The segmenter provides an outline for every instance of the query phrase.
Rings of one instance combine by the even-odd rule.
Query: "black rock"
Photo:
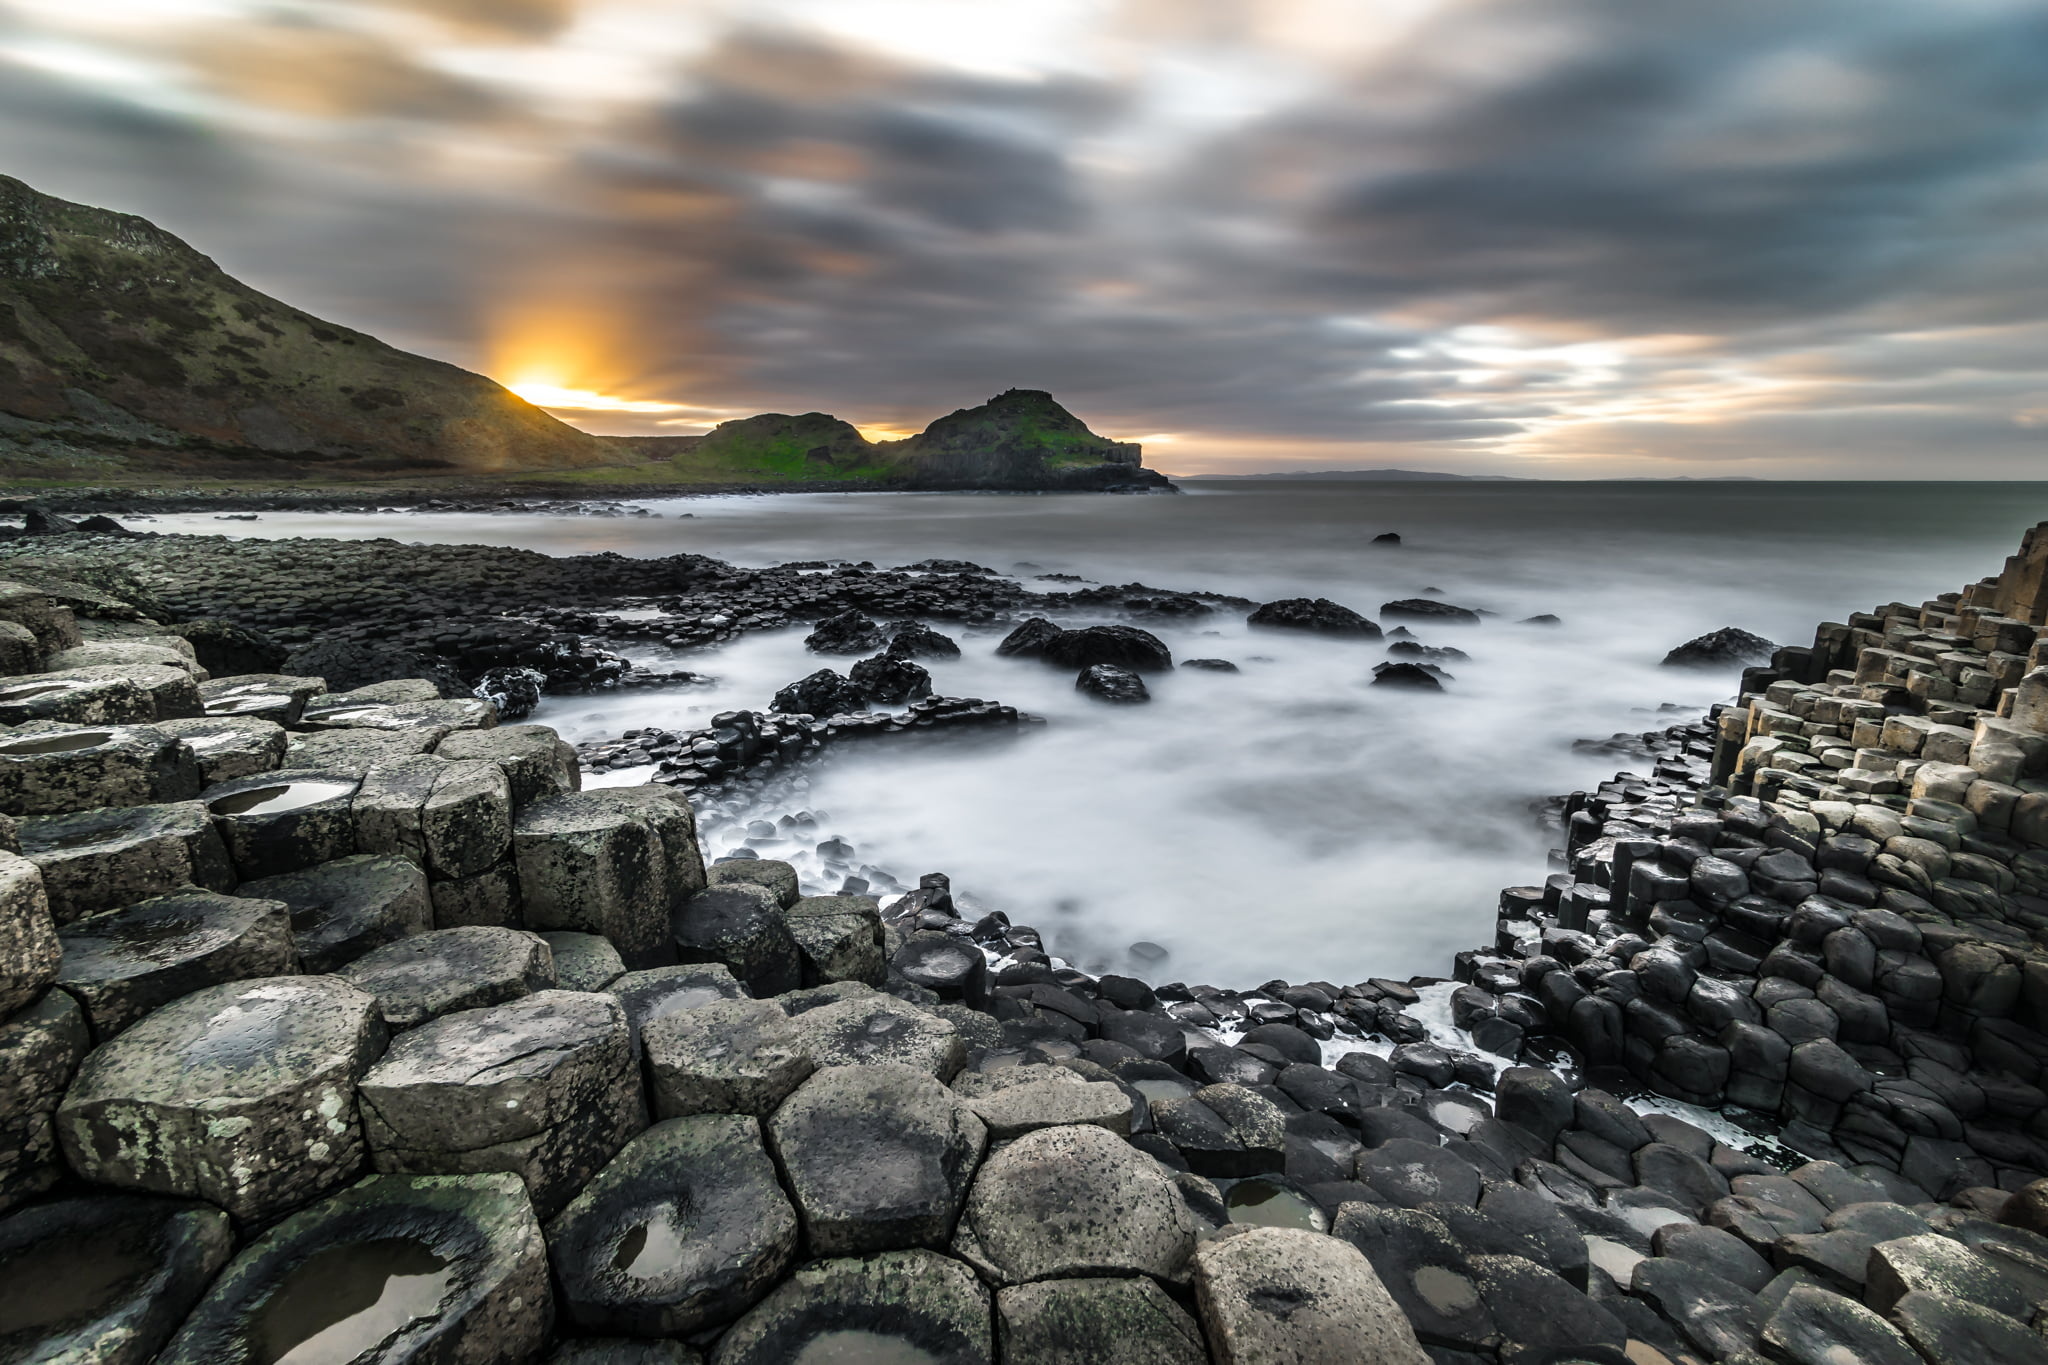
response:
[[[1076,689],[1108,702],[1127,704],[1148,702],[1150,695],[1141,677],[1128,669],[1108,664],[1096,664],[1082,670],[1076,678]]]
[[[292,651],[286,658],[282,670],[292,676],[324,678],[330,693],[349,691],[386,681],[421,678],[432,682],[443,699],[470,697],[470,687],[445,660],[387,642],[358,642],[329,636]]]
[[[1726,627],[1695,638],[1671,650],[1662,661],[1663,666],[1698,668],[1730,667],[1767,661],[1777,646],[1760,636],[1734,627]]]
[[[189,621],[170,627],[171,632],[183,637],[192,645],[199,664],[215,677],[281,672],[288,654],[287,649],[263,633],[223,620],[208,618]]]
[[[1387,602],[1381,606],[1382,617],[1393,619],[1424,620],[1449,624],[1480,624],[1481,616],[1473,610],[1425,598],[1413,598]]]
[[[79,524],[59,514],[47,510],[31,502],[25,512],[25,532],[29,535],[48,535],[74,533],[82,529]]]
[[[1062,631],[1043,645],[1040,655],[1050,663],[1081,669],[1104,663],[1137,672],[1170,670],[1173,665],[1171,654],[1163,642],[1149,632],[1131,626],[1109,625]]]
[[[1401,545],[1402,538],[1398,533],[1388,532],[1374,536],[1370,543],[1384,545]]]
[[[920,623],[910,622],[898,626],[893,630],[886,652],[890,657],[904,659],[959,658],[961,653],[959,645],[949,637]]]
[[[530,715],[540,702],[545,675],[536,669],[513,666],[488,669],[478,678],[472,689],[473,696],[495,703],[500,721],[516,721]]]
[[[996,647],[995,653],[1002,657],[1038,657],[1042,655],[1047,644],[1063,633],[1060,627],[1042,617],[1032,617],[1011,631]]]
[[[879,703],[898,703],[932,695],[932,680],[928,671],[905,655],[896,655],[893,644],[890,650],[854,664],[849,671],[851,683],[871,701]]]
[[[1429,666],[1407,662],[1396,662],[1377,665],[1373,671],[1373,685],[1397,687],[1425,691],[1442,691],[1442,685],[1437,675]]]
[[[1222,659],[1201,658],[1181,660],[1180,667],[1215,672],[1236,672],[1240,671],[1235,663]]]
[[[779,690],[771,702],[771,711],[787,714],[804,714],[823,717],[866,711],[869,696],[864,689],[846,677],[830,669],[822,669]]]
[[[1378,625],[1349,609],[1327,599],[1281,599],[1260,606],[1247,617],[1248,626],[1302,630],[1318,633],[1378,639],[1382,633]]]
[[[1561,619],[1554,614],[1544,613],[1522,619],[1517,624],[1543,626],[1558,626],[1562,624]]]
[[[857,610],[848,610],[819,621],[803,643],[814,652],[828,654],[865,654],[882,648],[885,642],[878,624]]]

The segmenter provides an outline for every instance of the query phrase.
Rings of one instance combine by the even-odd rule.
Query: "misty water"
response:
[[[164,516],[154,529],[264,536],[318,535],[518,545],[558,554],[698,552],[756,567],[797,559],[871,560],[885,568],[934,557],[970,559],[1049,591],[1036,573],[1272,598],[1323,595],[1379,620],[1381,603],[1420,594],[1498,614],[1476,627],[1409,626],[1423,642],[1467,651],[1442,695],[1368,686],[1385,645],[1248,630],[1238,612],[1153,625],[1177,658],[1229,658],[1241,673],[1182,671],[1151,679],[1151,705],[1114,708],[1074,692],[1072,673],[992,655],[1001,632],[939,625],[964,645],[960,661],[929,661],[938,693],[1004,700],[1049,721],[1010,740],[842,746],[801,799],[867,863],[906,879],[941,869],[979,903],[1039,927],[1051,951],[1086,968],[1223,984],[1447,972],[1452,952],[1490,941],[1497,889],[1542,880],[1548,840],[1527,811],[1532,799],[1591,785],[1629,763],[1572,751],[1571,741],[1689,720],[1732,691],[1733,675],[1660,669],[1669,647],[1724,624],[1803,644],[1817,622],[1897,598],[1915,602],[1996,571],[2024,528],[2048,516],[2048,485],[1696,483],[1209,483],[1173,497],[832,494],[712,497],[646,503],[660,519],[505,514],[265,515],[255,523]],[[644,726],[695,729],[721,710],[765,707],[775,689],[825,664],[789,629],[682,656],[640,646],[636,660],[715,675],[716,687],[549,698],[535,717],[580,740]],[[1134,940],[1165,945],[1165,962],[1134,961]],[[740,841],[730,827],[712,834],[712,855]],[[1516,624],[1540,612],[1563,618],[1551,628]],[[1398,548],[1369,543],[1386,530],[1405,538]]]

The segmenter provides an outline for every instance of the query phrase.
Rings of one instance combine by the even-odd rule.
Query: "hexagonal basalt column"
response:
[[[385,1030],[372,997],[333,977],[282,977],[218,986],[194,993],[154,1012],[87,1057],[58,1110],[57,1124],[67,1160],[84,1178],[100,1184],[205,1198],[245,1221],[263,1222],[351,1180],[361,1165],[362,1144],[356,1116],[355,1083],[383,1047]]]
[[[370,768],[354,799],[357,848],[364,853],[394,853],[409,858],[439,878],[461,878],[485,871],[502,858],[510,846],[512,814],[510,787],[504,772],[496,764],[422,756]]]
[[[63,991],[51,989],[31,1005],[0,1021],[0,1212],[54,1185],[61,1171],[54,1116],[65,1090],[89,1048],[89,1031],[76,1001]]]
[[[713,1365],[781,1365],[800,1360],[865,1359],[877,1361],[944,1362],[948,1365],[990,1365],[996,1358],[991,1328],[989,1293],[965,1265],[932,1252],[919,1250],[813,1262],[802,1267],[726,1332],[712,1357]]]
[[[80,728],[43,722],[21,727],[0,738],[0,812],[21,816],[188,800],[199,795],[201,771],[192,751],[171,734],[158,727],[133,726]]]
[[[321,769],[282,769],[213,786],[202,794],[203,803],[216,822],[239,877],[254,879],[300,870],[357,852],[352,803],[361,781],[351,773]]]
[[[756,996],[770,996],[797,989],[801,983],[800,955],[776,893],[756,884],[736,883],[710,887],[690,898],[673,916],[673,930],[678,953],[685,962],[722,962]]]
[[[275,769],[284,762],[289,733],[274,721],[253,717],[201,717],[160,721],[153,727],[182,741],[194,756],[204,785],[211,785]]]
[[[43,653],[47,654],[79,645],[82,641],[74,612],[42,589],[11,581],[0,581],[0,620],[16,623],[29,630]]]
[[[686,799],[663,787],[602,789],[541,800],[520,813],[515,823],[513,844],[526,927],[537,929],[565,929],[599,933],[610,939],[630,968],[657,966],[676,960],[670,920],[675,910],[704,885],[704,871],[695,836],[694,819]]]
[[[430,929],[433,923],[426,876],[415,863],[394,855],[352,855],[303,870],[244,883],[237,890],[242,896],[283,901],[289,908],[292,936],[304,972],[330,973],[381,946]]]
[[[419,1173],[510,1171],[523,1177],[543,1217],[552,1215],[647,1122],[638,1069],[632,1059],[624,1010],[608,995],[545,990],[505,1004],[447,1015],[400,1036],[359,1087],[373,1162],[381,1171]]]
[[[878,902],[874,897],[846,895],[800,898],[784,912],[788,925],[801,953],[804,985],[851,981],[880,986],[885,976],[886,964]]]
[[[21,725],[35,720],[83,725],[108,725],[146,723],[158,718],[151,694],[134,680],[123,677],[86,679],[71,675],[36,674],[0,680],[0,725]]]
[[[545,1348],[552,1311],[545,1248],[536,1217],[515,1176],[482,1174],[463,1176],[374,1176],[281,1222],[234,1258],[158,1358],[159,1365],[218,1365],[224,1361],[367,1361],[470,1365],[537,1360]]]
[[[12,1360],[92,1362],[96,1365],[140,1365],[151,1360],[231,1255],[235,1241],[230,1220],[219,1210],[201,1203],[126,1195],[98,1195],[43,1204],[0,1221],[0,1320]]]
[[[664,1118],[704,1113],[766,1114],[772,1112],[815,1069],[783,1009],[773,1001],[739,999],[712,1001],[663,1015],[648,1022],[641,1033],[656,1112]]]
[[[779,1184],[755,1119],[736,1115],[703,1115],[660,1122],[631,1140],[548,1228],[548,1243],[569,1318],[585,1331],[676,1337],[736,1316],[767,1292],[792,1261],[799,1243],[797,1218]]]
[[[74,679],[89,683],[124,683],[140,689],[149,698],[150,712],[143,720],[160,720],[203,715],[199,682],[187,668],[153,664],[116,664],[66,669],[62,674],[47,674],[42,676]]]
[[[327,690],[323,679],[289,675],[250,674],[213,679],[199,686],[205,716],[211,717],[253,717],[269,720],[288,727],[296,723],[307,701]]]
[[[56,976],[61,951],[39,870],[33,863],[13,853],[0,851],[0,1020],[33,1002]]]
[[[450,760],[488,761],[497,764],[506,774],[515,808],[522,809],[536,801],[580,790],[580,767],[574,751],[552,728],[542,725],[511,725],[482,730],[458,730],[443,738],[433,751]]]
[[[196,990],[233,981],[293,974],[298,966],[291,939],[286,907],[282,902],[194,891],[163,895],[71,922],[60,933],[64,954],[57,982],[82,1003],[96,1042],[105,1042],[151,1011]]]
[[[551,950],[537,934],[511,928],[474,926],[431,931],[408,936],[371,951],[340,969],[340,975],[377,997],[381,1012],[393,1028],[410,1028],[446,1014],[493,1005],[556,986]]]
[[[61,924],[94,912],[118,907],[185,886],[229,891],[236,880],[220,837],[205,807],[197,801],[99,810],[24,819],[18,829],[23,854],[40,868],[54,918]]]

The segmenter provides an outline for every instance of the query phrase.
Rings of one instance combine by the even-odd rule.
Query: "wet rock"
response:
[[[1131,670],[1107,664],[1097,664],[1084,669],[1078,674],[1075,685],[1077,690],[1103,701],[1120,704],[1142,703],[1150,700],[1150,694],[1141,677]]]
[[[447,1174],[508,1171],[524,1179],[536,1210],[550,1217],[647,1122],[639,1072],[632,1059],[624,1010],[607,995],[545,990],[502,1004],[445,1015],[400,1036],[360,1083],[365,1139],[377,1170],[388,1173]]]
[[[1439,1146],[1397,1137],[1360,1154],[1357,1167],[1358,1177],[1394,1205],[1411,1209],[1438,1202],[1475,1206],[1480,1194],[1480,1177],[1475,1167]]]
[[[1890,1309],[1891,1320],[1927,1362],[2011,1362],[2015,1365],[2039,1365],[2048,1359],[2048,1343],[2039,1331],[2027,1328],[2019,1320],[1951,1295],[1914,1291],[1902,1296]]]
[[[538,934],[504,927],[469,926],[422,932],[383,945],[339,968],[338,975],[375,997],[382,1017],[394,1029],[412,1028],[455,1011],[478,1009],[556,987],[556,976],[550,948]]]
[[[1421,691],[1442,691],[1442,683],[1428,666],[1407,662],[1392,662],[1376,665],[1373,670],[1372,685],[1393,687]]]
[[[771,1114],[812,1072],[815,1067],[787,1013],[775,1001],[739,998],[712,1000],[668,1013],[645,1023],[641,1034],[654,1112],[662,1119],[707,1113]]]
[[[962,654],[959,645],[949,637],[921,623],[905,622],[895,627],[890,634],[890,642],[885,652],[891,657],[902,659],[957,659]]]
[[[1248,625],[1255,627],[1300,630],[1323,634],[1378,639],[1382,633],[1378,625],[1349,609],[1326,599],[1297,598],[1275,601],[1256,608],[1247,618]]]
[[[686,799],[664,787],[598,789],[540,800],[519,813],[514,824],[513,847],[526,927],[541,930],[573,930],[600,934],[611,941],[631,968],[658,966],[674,961],[671,917],[706,881],[696,841],[694,816]]]
[[[1670,650],[1661,662],[1664,666],[1694,668],[1730,668],[1767,661],[1776,647],[1772,642],[1738,628],[1726,627],[1695,638]]]
[[[114,726],[94,729],[39,723],[20,727],[0,737],[0,812],[20,816],[190,800],[200,792],[200,770],[192,751],[166,730],[151,726]]]
[[[451,879],[475,875],[498,863],[511,846],[512,806],[509,783],[502,769],[490,762],[449,760],[438,756],[423,756],[373,767],[364,778],[353,802],[357,850],[366,853],[391,853],[406,857],[438,878]]]
[[[490,703],[501,720],[520,720],[531,714],[541,701],[546,678],[539,670],[521,666],[490,668],[478,677],[471,689],[473,696]]]
[[[679,1011],[693,1009],[726,1000],[746,999],[746,991],[727,969],[720,964],[695,964],[648,969],[619,975],[607,989],[625,1007],[637,1055],[642,1030],[653,1021]]]
[[[372,997],[333,977],[280,977],[211,987],[184,997],[148,1015],[87,1057],[59,1107],[57,1125],[66,1160],[81,1176],[97,1184],[207,1199],[245,1222],[262,1222],[352,1180],[362,1161],[354,1087],[384,1044],[384,1028]]]
[[[38,673],[26,677],[0,678],[0,725],[18,725],[41,721],[91,726],[146,724],[159,718],[152,694],[137,682],[124,676],[85,678],[76,672],[60,675]]]
[[[803,897],[786,910],[786,921],[800,953],[803,985],[809,986],[839,982],[859,982],[877,986],[883,981],[886,967],[881,923],[877,900],[866,895]]]
[[[885,642],[880,627],[872,620],[857,610],[849,610],[820,620],[804,641],[805,647],[816,653],[844,655],[871,653],[884,647]]]
[[[894,1063],[821,1069],[788,1098],[769,1124],[770,1142],[795,1197],[811,1255],[830,1256],[917,1246],[943,1246],[949,1238],[985,1141],[985,1127],[962,1102],[931,1076]]]
[[[398,644],[384,641],[351,641],[329,637],[295,649],[285,658],[287,672],[325,678],[332,692],[349,692],[386,682],[424,680],[432,684],[441,697],[464,697],[469,691],[460,676],[440,660]]]
[[[110,809],[28,818],[18,824],[22,854],[39,867],[52,916],[59,925],[93,912],[111,909],[184,886],[231,890],[235,880],[224,846],[202,804],[188,802]]]
[[[960,1227],[959,1244],[969,1259],[988,1268],[1004,1284],[1086,1274],[1141,1274],[1169,1280],[1183,1279],[1198,1231],[1166,1169],[1121,1138],[1097,1126],[1073,1125],[1031,1131],[993,1154],[975,1178]]]
[[[1653,1305],[1664,1317],[1679,1326],[1695,1347],[1717,1360],[1739,1351],[1754,1350],[1764,1320],[1757,1296],[1706,1269],[1665,1257],[1652,1257],[1636,1264],[1629,1287],[1632,1293]]]
[[[500,1173],[461,1176],[375,1176],[280,1223],[242,1251],[216,1281],[159,1358],[160,1365],[217,1365],[224,1361],[306,1359],[406,1362],[532,1360],[546,1347],[551,1305],[546,1248],[533,1211],[517,1179]]]
[[[1199,671],[1223,673],[1236,673],[1241,671],[1236,663],[1228,660],[1211,658],[1198,658],[1180,660],[1179,668],[1194,669]]]
[[[1889,1314],[1901,1298],[1914,1291],[1951,1295],[2018,1319],[2029,1315],[2028,1299],[2021,1287],[1984,1256],[1944,1236],[1931,1233],[1879,1243],[1872,1249],[1866,1270],[1865,1304],[1880,1313]]]
[[[59,932],[64,953],[57,983],[81,1003],[96,1042],[104,1042],[153,1010],[202,988],[250,978],[290,975],[299,969],[283,902],[193,890],[152,898],[71,922]]]
[[[383,730],[352,728],[300,732],[291,736],[283,766],[294,768],[316,768],[364,776],[376,767],[429,755],[440,738],[433,730]]]
[[[38,1001],[0,1020],[0,1213],[55,1184],[61,1171],[54,1117],[65,1090],[90,1046],[89,1032],[77,1002],[61,990],[46,990]]]
[[[1771,1264],[1732,1233],[1710,1226],[1675,1222],[1659,1229],[1652,1236],[1651,1244],[1657,1256],[1669,1257],[1703,1268],[1752,1293],[1760,1292],[1775,1277]]]
[[[1762,1330],[1762,1346],[1769,1356],[1788,1365],[1919,1365],[1919,1358],[1903,1336],[1874,1312],[1853,1300],[1817,1287],[1795,1287],[1766,1321]]]
[[[1285,1362],[1369,1360],[1390,1365],[1424,1365],[1428,1360],[1408,1323],[1363,1255],[1346,1241],[1296,1229],[1246,1227],[1232,1230],[1199,1246],[1194,1255],[1197,1302],[1214,1357],[1237,1365],[1281,1365]]]
[[[713,1365],[783,1365],[800,1360],[865,1359],[958,1365],[993,1365],[996,1358],[991,1329],[989,1293],[964,1264],[926,1250],[908,1250],[851,1258],[820,1260],[804,1265],[746,1314],[720,1340],[712,1358]]]
[[[352,855],[307,869],[242,883],[236,893],[242,897],[283,902],[288,908],[292,941],[303,970],[316,975],[333,972],[374,949],[434,927],[426,875],[413,861],[391,855]]]
[[[746,883],[729,883],[708,888],[687,899],[674,913],[671,926],[678,956],[684,962],[721,962],[756,996],[771,996],[795,989],[801,984],[800,958],[778,895],[764,886]]]
[[[285,761],[289,736],[279,723],[256,717],[205,717],[161,721],[152,727],[182,742],[193,756],[200,772],[202,788],[277,768]]]
[[[503,725],[488,729],[456,730],[439,741],[432,750],[444,759],[495,763],[505,774],[515,810],[521,810],[539,800],[579,791],[582,781],[575,752],[552,728],[542,725]]]
[[[1619,1354],[1631,1333],[1616,1315],[1545,1268],[1521,1256],[1486,1254],[1469,1257],[1470,1276],[1490,1314],[1501,1327],[1503,1359],[1535,1358],[1571,1359],[1574,1354],[1606,1346]]]
[[[57,975],[61,948],[39,870],[33,863],[13,853],[0,851],[0,1020],[33,1002]]]
[[[868,700],[879,703],[896,704],[932,695],[932,678],[926,669],[904,657],[887,652],[855,663],[849,671],[849,680]]]
[[[754,1117],[707,1114],[659,1122],[631,1140],[548,1227],[548,1248],[562,1291],[561,1307],[568,1319],[586,1331],[655,1336],[686,1334],[734,1318],[765,1295],[794,1259],[798,1242],[798,1220],[780,1186]]]
[[[325,680],[317,676],[300,676],[289,674],[257,674],[229,677],[217,677],[199,686],[205,716],[210,718],[245,717],[265,719],[283,726],[296,725],[306,703],[313,697],[328,692]]]
[[[548,1359],[548,1365],[703,1365],[703,1355],[680,1341],[615,1338],[585,1338],[563,1342]]]
[[[1470,609],[1425,598],[1411,598],[1384,603],[1381,608],[1382,617],[1388,619],[1423,621],[1440,624],[1478,625],[1481,620],[1480,614]]]
[[[1091,1081],[1063,1067],[1025,1065],[987,1074],[960,1077],[953,1086],[988,1127],[992,1142],[1062,1125],[1094,1125],[1122,1137],[1130,1132],[1135,1105],[1129,1091],[1110,1081]]]
[[[624,962],[609,941],[597,935],[567,931],[557,931],[540,935],[548,944],[554,960],[558,987],[565,990],[604,991],[625,974]]]
[[[769,709],[778,713],[826,717],[867,711],[870,693],[857,683],[831,669],[821,669],[777,691]]]
[[[1065,667],[1086,670],[1098,665],[1109,665],[1132,672],[1167,671],[1173,667],[1170,651],[1156,636],[1139,628],[1119,625],[1102,625],[1062,631],[1044,644],[1039,656],[1048,662]]]
[[[1011,631],[997,646],[995,652],[1000,657],[1041,657],[1047,644],[1062,633],[1061,628],[1045,618],[1033,616]]]
[[[151,1360],[233,1252],[234,1234],[227,1215],[204,1204],[121,1195],[102,1195],[56,1201],[18,1212],[0,1224],[0,1344],[14,1361],[91,1361],[98,1365],[140,1365]]]
[[[973,943],[938,931],[913,934],[890,959],[890,968],[908,981],[934,992],[943,999],[959,1000],[976,1007],[985,1007],[988,997],[986,959]]]
[[[786,909],[795,904],[800,897],[798,876],[792,864],[777,860],[753,858],[728,858],[712,864],[707,870],[708,883],[712,886],[741,884],[761,887],[771,892],[780,906]]]
[[[208,788],[201,796],[241,878],[252,879],[300,870],[359,851],[384,851],[358,848],[352,804],[362,780],[357,774],[335,769],[304,769],[292,768],[238,779]]]
[[[792,1021],[804,1052],[818,1068],[891,1062],[944,1080],[950,1080],[965,1062],[965,1050],[959,1029],[950,1021],[930,1011],[881,993],[868,993],[803,1011]]]
[[[1089,1365],[1114,1360],[1123,1365],[1207,1365],[1209,1358],[1196,1322],[1153,1281],[1141,1277],[1055,1279],[1003,1288],[997,1295],[997,1319],[1002,1358],[1010,1365]]]
[[[188,641],[200,666],[214,677],[276,673],[283,667],[289,651],[261,632],[228,621],[211,618],[201,618],[170,625],[168,629]]]

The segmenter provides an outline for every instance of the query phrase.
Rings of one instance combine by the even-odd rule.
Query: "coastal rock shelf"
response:
[[[338,634],[418,623],[405,642],[466,666],[520,661],[430,633],[439,592],[490,603],[487,585],[416,586],[520,552],[158,538],[117,573],[107,538],[67,534],[62,554],[0,553],[3,688],[19,705],[0,742],[0,1350],[20,1359],[614,1361],[1060,1361],[1899,1365],[2048,1359],[2048,1076],[2048,642],[2048,527],[1995,579],[1913,609],[1895,604],[1776,652],[1709,721],[1605,742],[1650,764],[1565,800],[1555,874],[1502,892],[1496,941],[1457,957],[1453,979],[1269,982],[1249,990],[1086,973],[932,873],[898,895],[806,895],[789,861],[702,855],[699,828],[740,811],[838,737],[1028,722],[994,703],[922,698],[901,714],[726,714],[689,736],[643,731],[581,752],[426,679],[280,673],[257,637],[238,667],[178,632],[184,611],[218,610],[269,566],[330,588]],[[1015,584],[953,564],[888,574],[529,556],[535,579],[600,609],[635,591],[719,632],[862,611],[992,622],[1013,612]],[[543,654],[596,659],[557,617],[535,617]],[[582,791],[581,770],[647,765],[655,783]],[[1134,616],[1183,609],[1135,587],[1090,603]],[[816,829],[791,816],[762,835],[784,843]]]

